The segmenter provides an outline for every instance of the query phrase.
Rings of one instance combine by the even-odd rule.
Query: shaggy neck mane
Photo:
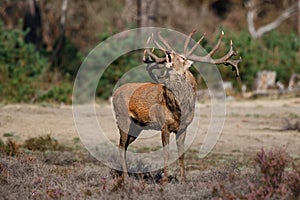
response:
[[[177,73],[171,72],[169,78],[165,80],[164,85],[166,87],[165,92],[168,107],[173,113],[174,117],[180,121],[180,127],[184,127],[191,123],[192,119],[193,119],[195,103],[195,92],[193,89],[192,84],[188,82],[186,77],[185,74],[181,75]]]

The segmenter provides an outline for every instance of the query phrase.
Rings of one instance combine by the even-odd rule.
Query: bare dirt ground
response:
[[[300,157],[300,132],[291,130],[284,129],[286,119],[292,122],[300,119],[300,98],[292,98],[294,99],[232,101],[226,102],[226,110],[227,110],[224,127],[220,137],[212,153],[232,154],[243,155],[252,154],[258,151],[262,148],[280,147],[285,146],[289,154],[295,158]],[[6,105],[0,107],[0,138],[5,140],[7,133],[12,133],[15,141],[21,142],[29,138],[49,134],[62,143],[71,144],[73,140],[79,137],[73,118],[72,110],[72,106],[58,105],[49,105],[45,106],[37,105]],[[105,105],[96,107],[99,122],[106,135],[112,142],[117,144],[119,136],[112,113],[112,109],[110,105]],[[209,124],[215,122],[210,122],[211,117],[210,114],[210,102],[205,102],[198,105],[200,116],[200,125],[192,144],[191,149],[199,149],[202,143]],[[133,146],[140,147],[156,147],[161,145],[160,134],[152,134],[150,138],[145,137],[133,143]],[[92,116],[87,114],[86,117],[88,129],[88,121]],[[190,131],[196,128],[191,126]],[[191,139],[187,136],[187,140]]]

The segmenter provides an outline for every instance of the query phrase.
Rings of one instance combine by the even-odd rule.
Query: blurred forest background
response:
[[[220,54],[225,54],[231,38],[234,43],[234,47],[243,58],[240,68],[242,81],[250,91],[254,87],[256,74],[262,70],[272,70],[277,72],[276,80],[281,82],[287,88],[291,74],[300,72],[300,0],[166,0],[162,1],[154,0],[121,0],[117,1],[107,0],[71,0],[0,0],[0,102],[7,103],[59,102],[71,103],[72,89],[76,73],[86,55],[100,42],[114,34],[132,28],[150,26],[169,28],[188,34],[194,29],[200,30],[194,39],[200,38],[201,34],[205,31],[207,36],[202,45],[207,50],[211,49],[221,30],[225,30],[224,44]],[[104,73],[103,83],[99,83],[97,94],[100,98],[107,99],[111,94],[113,87],[122,74],[141,63],[142,53],[123,56],[114,62],[110,68]],[[232,71],[221,65],[220,70],[224,80],[236,82]]]

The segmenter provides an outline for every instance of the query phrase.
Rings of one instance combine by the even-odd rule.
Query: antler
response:
[[[238,59],[232,59],[232,57],[237,55],[237,51],[236,53],[233,49],[233,44],[231,39],[230,44],[230,48],[226,55],[225,55],[222,57],[217,59],[213,59],[212,56],[216,53],[220,46],[222,39],[224,35],[224,33],[222,30],[221,34],[220,38],[219,38],[217,43],[214,47],[207,55],[203,56],[198,56],[193,54],[194,51],[198,46],[203,39],[205,34],[200,38],[200,39],[186,55],[187,59],[198,62],[214,64],[220,64],[231,65],[232,67],[232,71],[236,71],[236,77],[239,77],[239,73],[238,66],[239,62],[241,62],[241,57]]]
[[[192,37],[196,30],[193,30],[189,35],[185,41],[184,46],[183,55],[189,60],[198,62],[214,64],[223,64],[232,66],[232,71],[236,71],[236,77],[240,77],[239,76],[238,64],[242,61],[241,57],[238,59],[233,59],[232,57],[238,54],[233,49],[233,44],[231,39],[230,44],[230,48],[226,55],[222,57],[217,59],[213,59],[212,56],[217,52],[220,47],[224,33],[222,30],[221,35],[213,49],[205,56],[198,56],[193,54],[204,38],[206,33],[204,33],[202,37],[198,40],[192,48],[188,52],[188,46]],[[143,62],[148,63],[147,69],[150,74],[152,71],[154,69],[163,68],[157,64],[166,62],[166,57],[161,58],[157,56],[147,47],[144,52]],[[175,52],[168,43],[161,35],[159,31],[158,37],[161,42],[163,46],[158,43],[154,38],[153,34],[146,40],[148,45],[152,38],[153,43],[161,50],[166,54],[167,51]],[[150,63],[157,63],[155,64],[148,64]],[[148,54],[148,57],[145,56]]]
[[[149,48],[146,48],[144,51],[143,61],[146,63],[152,63],[154,62],[159,63],[163,63],[167,60],[166,59],[165,57],[160,58],[153,53],[154,49],[151,52]],[[151,39],[152,37],[152,39],[156,45],[158,44],[153,38],[153,33],[152,36],[148,37],[147,41],[147,45],[149,45]],[[165,52],[165,50],[159,45],[158,47]],[[147,53],[149,56],[150,57],[146,57]]]
[[[151,38],[153,42],[160,50],[161,50],[166,54],[167,51],[174,52],[175,52],[168,43],[161,35],[161,32],[158,32],[158,37],[159,39],[165,47],[163,47],[160,43],[155,40],[153,34],[147,39],[147,45],[149,45]],[[154,52],[149,50],[151,49],[147,48],[146,48],[144,52],[143,62],[144,61],[146,63],[150,63],[154,62],[159,63],[164,63],[166,61],[166,57],[164,57],[160,58],[153,53]],[[147,53],[150,57],[146,58]]]
[[[159,77],[152,72],[155,69],[160,69],[164,67],[165,66],[160,66],[159,63],[163,63],[166,62],[166,57],[163,57],[161,58],[157,56],[153,53],[154,49],[154,47],[151,51],[149,48],[146,48],[144,51],[143,61],[148,64],[147,65],[146,70],[147,70],[150,76],[154,81],[158,83],[159,82],[159,78],[162,78],[160,77]],[[147,40],[147,45],[149,45],[151,39],[157,47],[166,53],[166,51],[159,43],[154,40],[153,33]],[[147,56],[148,53],[148,58]]]

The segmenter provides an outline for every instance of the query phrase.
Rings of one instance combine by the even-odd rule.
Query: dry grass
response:
[[[0,157],[0,188],[1,198],[6,199],[124,199],[215,199],[219,198],[226,199],[259,199],[263,198],[276,199],[284,198],[295,199],[299,198],[300,184],[300,169],[293,163],[291,158],[281,149],[274,149],[268,152],[262,151],[258,153],[256,157],[250,159],[252,162],[237,159],[229,156],[211,155],[204,161],[196,158],[193,151],[187,153],[187,158],[188,173],[187,182],[181,183],[177,180],[178,174],[178,164],[170,165],[170,172],[169,183],[165,185],[161,185],[162,170],[154,172],[142,174],[131,174],[125,182],[119,175],[119,173],[106,167],[94,159],[83,149],[58,148],[61,150],[43,148],[43,150],[28,151],[23,144],[17,154],[10,154],[2,150]],[[10,145],[15,142],[10,141],[10,143],[2,144],[2,146]],[[47,141],[53,141],[53,138],[48,138]],[[58,142],[54,146],[62,146]],[[201,165],[201,168],[191,166]]]

